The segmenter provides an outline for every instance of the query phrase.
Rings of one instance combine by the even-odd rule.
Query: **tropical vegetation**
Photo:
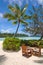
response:
[[[0,38],[11,37],[15,36],[14,35],[14,33],[0,33]],[[16,37],[28,37],[28,35],[26,34],[16,34]]]
[[[26,31],[33,35],[34,37],[34,35],[38,35],[42,38],[39,39],[42,39],[43,37],[43,9],[42,5],[39,5],[38,8],[36,8],[32,5],[33,12],[32,10],[29,10],[31,16],[32,16],[31,20],[32,18],[32,22],[29,22],[29,26],[26,27],[25,31]]]
[[[20,40],[17,38],[10,38],[8,37],[4,40],[3,45],[3,49],[6,50],[17,51],[20,49]]]
[[[19,51],[21,46],[24,44],[25,45],[32,47],[39,47],[43,48],[43,40],[37,41],[39,40],[23,40],[16,38],[11,37],[7,37],[4,41],[3,44],[3,48],[4,50],[15,51]]]
[[[18,25],[16,30],[15,35],[16,37],[20,24],[23,23],[21,24],[27,27],[23,30],[27,32],[28,32],[34,36],[34,35],[38,35],[41,36],[41,39],[43,38],[43,9],[41,5],[40,4],[38,8],[35,8],[32,4],[33,11],[29,10],[30,16],[26,14],[27,5],[25,5],[25,6],[20,8],[16,3],[15,6],[11,5],[10,5],[7,7],[11,10],[10,11],[9,13],[5,13],[4,16],[4,18],[7,18],[9,22],[10,20],[11,22],[11,19],[13,24],[17,24]],[[43,40],[20,40],[20,39],[12,37],[13,38],[8,37],[4,40],[3,45],[3,49],[5,50],[9,50],[18,51],[20,48],[22,44],[23,44],[33,47],[37,47],[41,46],[43,49]],[[29,19],[33,20],[31,21],[33,22],[29,22],[29,25],[28,22],[25,21]],[[14,35],[13,34],[13,36],[14,36]]]
[[[9,13],[5,13],[4,16],[4,18],[8,18],[8,21],[11,21],[12,19],[12,23],[15,25],[16,23],[18,25],[16,30],[15,35],[17,34],[20,24],[27,25],[29,24],[26,22],[25,23],[26,20],[31,18],[32,17],[26,14],[27,5],[25,5],[25,6],[21,8],[16,4],[14,5],[16,6],[10,5],[8,7],[10,11]]]

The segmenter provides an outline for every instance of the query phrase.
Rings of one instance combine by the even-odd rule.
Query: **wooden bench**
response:
[[[41,54],[41,47],[36,48],[38,47],[34,47],[32,54],[35,56],[39,56],[40,58]]]
[[[27,49],[27,46],[23,45],[22,46],[22,55],[25,56],[30,57],[32,54],[30,49]]]

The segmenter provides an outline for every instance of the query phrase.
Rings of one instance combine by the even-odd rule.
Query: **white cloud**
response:
[[[43,3],[43,0],[38,0],[39,3]]]
[[[1,32],[4,33],[11,33],[12,29],[13,28],[8,28],[10,29],[1,29]]]
[[[43,5],[43,0],[37,0],[39,4]]]
[[[0,15],[1,19],[3,16],[3,14],[1,12]]]
[[[23,0],[9,0],[9,4],[10,4],[14,3],[15,5],[15,3],[18,4],[20,5],[18,6],[21,6],[23,2]]]
[[[4,33],[10,33],[10,31],[8,30],[2,29],[1,32]]]
[[[18,6],[22,6],[24,2],[28,4],[29,4],[30,1],[34,3],[33,5],[37,5],[36,4],[37,1],[38,3],[43,5],[43,0],[33,0],[35,1],[31,0],[4,0],[4,2],[8,2],[10,4],[16,3],[20,5]]]
[[[16,4],[14,3],[19,4],[19,6],[20,6],[24,3],[22,2],[26,0],[4,0],[4,2],[8,2],[10,4],[14,4],[12,3]]]
[[[29,0],[26,0],[27,5],[29,2]]]
[[[35,6],[39,4],[43,6],[43,0],[33,0],[35,1],[31,0],[27,0],[30,1],[31,1],[31,3]]]
[[[23,3],[19,0],[19,4],[21,7],[22,4]]]

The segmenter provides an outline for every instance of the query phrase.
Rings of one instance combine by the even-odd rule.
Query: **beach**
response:
[[[20,48],[20,51],[16,52],[11,52],[3,51],[2,46],[3,41],[0,41],[0,65],[43,65],[43,49],[41,49],[41,52],[42,56],[40,57],[32,56],[28,58],[27,58],[23,56],[22,55],[22,50]]]

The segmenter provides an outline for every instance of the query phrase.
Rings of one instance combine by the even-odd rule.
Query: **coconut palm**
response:
[[[38,8],[36,8],[32,5],[33,10],[34,11],[30,10],[29,11],[32,16],[32,22],[28,23],[31,24],[27,27],[26,27],[25,31],[27,31],[33,35],[40,35],[41,36],[40,40],[41,39],[43,38],[43,8],[40,4]]]
[[[17,34],[19,27],[21,23],[25,25],[29,25],[28,24],[25,20],[30,19],[32,17],[30,16],[29,16],[25,13],[27,8],[27,5],[26,5],[22,8],[20,8],[16,3],[15,6],[9,5],[8,7],[11,12],[7,13],[4,14],[4,18],[8,18],[8,21],[11,21],[12,19],[12,23],[15,25],[16,23],[18,25],[16,30],[15,35]]]

